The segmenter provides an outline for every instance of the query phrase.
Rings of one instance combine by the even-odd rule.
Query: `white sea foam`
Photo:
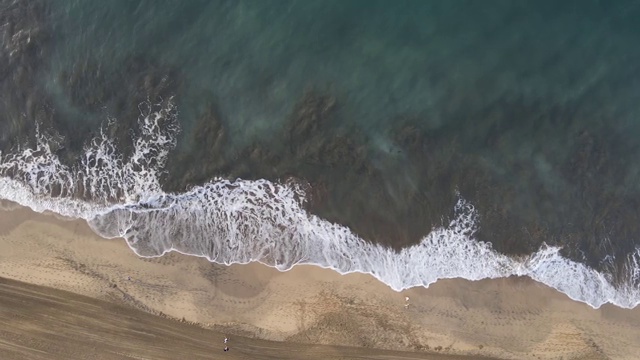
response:
[[[203,257],[220,264],[247,263],[257,261],[284,271],[298,264],[312,264],[331,269],[343,274],[354,272],[369,273],[397,291],[416,286],[427,286],[442,278],[463,278],[471,280],[504,277],[512,275],[529,276],[595,308],[607,303],[633,309],[640,301],[640,289],[636,288],[640,278],[640,249],[627,260],[629,277],[628,285],[614,287],[608,275],[562,257],[556,247],[543,246],[539,251],[525,258],[514,259],[494,251],[490,244],[473,240],[478,215],[472,205],[460,198],[456,206],[454,219],[433,230],[418,244],[396,252],[381,246],[365,242],[346,227],[332,223],[306,212],[303,207],[304,191],[294,183],[275,183],[265,180],[250,181],[217,179],[178,195],[161,192],[159,181],[168,153],[174,145],[177,128],[173,106],[166,103],[162,106],[144,106],[140,121],[140,137],[135,139],[132,158],[124,159],[104,132],[90,143],[77,167],[70,168],[62,164],[51,150],[44,135],[39,134],[36,149],[22,149],[7,155],[0,154],[0,197],[40,211],[52,211],[64,216],[86,219],[95,232],[107,238],[124,237],[132,250],[141,257],[154,257],[172,251]]]

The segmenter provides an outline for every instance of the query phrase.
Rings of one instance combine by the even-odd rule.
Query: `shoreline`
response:
[[[82,220],[65,221],[18,207],[10,211],[0,211],[0,276],[37,285],[49,286],[153,313],[200,324],[204,327],[260,339],[312,344],[325,344],[474,356],[527,359],[586,358],[634,359],[640,355],[640,309],[623,309],[607,304],[598,309],[569,299],[566,295],[528,278],[510,278],[470,281],[459,279],[440,280],[428,288],[419,287],[397,292],[369,275],[357,273],[341,275],[332,270],[309,265],[299,265],[285,272],[258,263],[226,266],[209,263],[206,259],[170,253],[158,258],[137,257],[122,240],[106,240],[96,236]],[[405,296],[411,300],[406,308]]]

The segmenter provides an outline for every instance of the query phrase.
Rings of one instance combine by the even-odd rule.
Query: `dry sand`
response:
[[[228,360],[249,359],[295,360],[399,359],[462,360],[466,358],[439,354],[432,355],[349,347],[289,343],[253,339],[233,335],[229,342],[230,352],[223,352],[223,334],[187,323],[183,323],[146,313],[130,307],[46,287],[28,284],[0,278],[0,358],[4,360],[25,360],[121,359],[224,359]]]
[[[110,348],[90,347],[95,354],[105,352],[104,358],[124,358],[127,353],[142,358],[184,358],[192,345],[194,358],[231,358],[334,359],[440,358],[442,354],[492,357],[514,359],[640,359],[640,309],[628,310],[607,306],[594,310],[530,279],[518,278],[479,281],[451,280],[439,281],[428,289],[415,288],[398,294],[370,276],[361,274],[340,275],[330,270],[301,265],[286,273],[258,264],[226,266],[214,265],[203,259],[173,253],[154,259],[139,259],[122,240],[104,240],[93,234],[83,222],[60,220],[21,208],[12,211],[0,211],[0,277],[68,291],[102,301],[82,297],[83,309],[94,309],[95,318],[73,314],[76,305],[62,310],[59,303],[33,305],[41,315],[35,320],[23,314],[2,317],[2,329],[15,328],[25,332],[43,326],[42,319],[83,328],[83,335],[93,339],[111,335]],[[241,340],[233,346],[237,352],[207,354],[208,339],[221,340],[223,332]],[[15,333],[0,332],[0,358],[11,358],[18,347],[25,345]],[[20,307],[3,295],[0,299],[0,313],[19,312]],[[210,331],[132,309],[198,323]],[[132,318],[141,318],[135,331],[146,334],[139,339],[130,334]],[[126,334],[130,344],[122,340],[122,350],[117,350],[118,338]],[[30,296],[21,303],[44,299],[46,295]],[[367,350],[372,348],[394,350],[390,353]],[[330,348],[303,344],[333,344]],[[261,342],[255,339],[275,340],[287,342]],[[34,288],[47,294],[52,289]],[[44,339],[33,342],[46,347]],[[337,346],[359,346],[360,350]],[[405,309],[405,295],[411,299]],[[69,341],[70,349],[80,348]],[[9,283],[14,289],[24,285]],[[80,318],[66,321],[65,316]],[[414,351],[408,355],[399,350]],[[68,334],[78,333],[73,327]]]

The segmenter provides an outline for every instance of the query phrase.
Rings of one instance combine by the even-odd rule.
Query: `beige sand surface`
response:
[[[400,293],[395,292],[368,275],[356,274],[342,276],[329,270],[304,265],[283,273],[259,264],[240,265],[227,267],[211,264],[203,259],[174,254],[155,259],[138,259],[122,240],[103,240],[94,235],[83,222],[65,222],[24,209],[0,212],[0,277],[53,287],[116,303],[128,304],[146,311],[196,322],[225,333],[289,342],[326,344],[477,356],[481,355],[515,359],[640,359],[640,309],[627,310],[606,306],[596,311],[547,287],[525,278],[478,281],[453,280],[439,281],[428,289],[416,288]],[[410,298],[409,307],[405,309],[405,295]]]
[[[228,344],[230,352],[223,351],[223,333],[153,315],[125,305],[120,305],[60,290],[0,278],[0,360],[85,360],[89,359],[130,360],[198,359],[253,360],[257,359],[278,360],[384,360],[393,359],[416,360],[469,360],[460,356],[439,354],[427,354],[362,348],[267,341],[232,335]]]

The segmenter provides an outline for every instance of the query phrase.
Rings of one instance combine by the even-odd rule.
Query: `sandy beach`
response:
[[[3,359],[21,358],[20,351],[38,350],[25,358],[125,358],[172,359],[194,354],[192,358],[275,358],[362,359],[490,357],[509,359],[636,359],[640,357],[640,309],[627,310],[607,305],[595,310],[528,278],[512,278],[472,282],[464,280],[441,280],[427,289],[417,288],[397,293],[370,276],[362,274],[340,275],[331,270],[301,265],[286,273],[258,264],[223,266],[210,263],[205,259],[173,253],[154,259],[144,259],[136,256],[121,239],[107,240],[99,238],[82,221],[68,221],[18,208],[0,211],[0,277],[5,278],[0,285],[0,311],[4,331],[0,333],[0,354]],[[82,328],[82,335],[91,338],[109,337],[108,348],[87,345],[94,355],[71,341],[47,348],[44,339],[25,346],[25,334],[43,324],[44,320],[62,324],[65,330],[72,324]],[[234,343],[235,352],[219,353],[224,335],[243,340]],[[188,338],[174,339],[174,345],[158,339],[176,337],[180,334],[190,334]],[[77,305],[64,307],[50,298],[58,297]],[[132,322],[138,325],[139,336],[130,336]],[[23,296],[20,302],[10,300]],[[114,328],[105,330],[106,323]]]

